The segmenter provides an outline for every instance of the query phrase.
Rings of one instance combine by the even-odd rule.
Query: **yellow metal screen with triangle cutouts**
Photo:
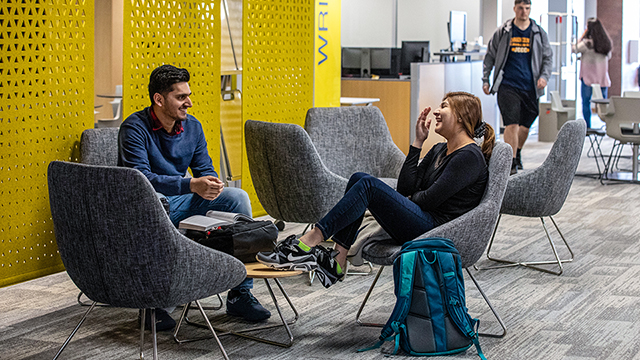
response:
[[[202,123],[210,155],[218,172],[218,160],[220,156],[220,46],[220,0],[198,1],[125,0],[124,8],[123,87],[123,104],[125,117],[150,105],[148,90],[149,75],[155,68],[164,64],[170,64],[188,70],[191,77],[189,83],[192,94],[191,99],[193,103],[190,113]]]
[[[302,126],[308,109],[313,106],[314,16],[314,0],[244,0],[243,63],[243,121],[256,120],[297,124]],[[266,214],[259,201],[252,183],[245,153],[243,159],[242,186],[248,193],[252,201],[254,216]]]
[[[82,0],[24,0],[18,1],[0,0],[0,287],[63,270],[54,237],[49,204],[46,172],[49,162],[56,160],[72,161],[77,160],[78,143],[83,130],[93,126],[93,41],[94,35],[93,2]]]

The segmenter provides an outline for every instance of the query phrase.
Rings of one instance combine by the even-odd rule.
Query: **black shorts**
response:
[[[539,101],[536,95],[535,91],[528,91],[515,88],[508,85],[501,84],[499,87],[497,95],[498,104],[503,120],[505,126],[516,124],[529,128],[539,115]]]

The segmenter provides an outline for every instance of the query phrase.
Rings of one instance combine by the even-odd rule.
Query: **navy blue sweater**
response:
[[[190,167],[194,177],[199,177],[207,175],[217,176],[207,149],[207,145],[201,123],[194,117],[190,115],[182,123],[184,131],[179,134],[171,136],[163,129],[154,131],[149,107],[128,116],[120,127],[118,141],[118,165],[138,169],[147,177],[157,192],[170,196],[191,193],[190,186],[190,178],[183,178]]]

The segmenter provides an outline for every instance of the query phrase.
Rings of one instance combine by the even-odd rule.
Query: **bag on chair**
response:
[[[432,238],[406,242],[393,264],[394,289],[397,299],[393,312],[381,332],[380,341],[371,348],[359,350],[364,351],[380,347],[386,341],[395,340],[394,355],[400,347],[408,354],[427,356],[452,354],[464,351],[474,344],[480,358],[486,360],[479,345],[477,329],[478,320],[470,318],[465,304],[464,281],[459,253],[451,240],[439,238]]]
[[[256,262],[255,257],[258,252],[265,251],[272,251],[275,247],[278,235],[278,230],[272,221],[264,220],[260,221],[250,220],[239,220],[232,224],[223,225],[216,229],[205,231],[187,230],[186,236],[201,244],[210,248],[224,252],[233,256],[245,263]]]

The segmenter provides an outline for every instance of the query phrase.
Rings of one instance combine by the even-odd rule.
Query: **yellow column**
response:
[[[315,0],[314,51],[314,107],[335,107],[340,106],[341,54],[341,0]]]

